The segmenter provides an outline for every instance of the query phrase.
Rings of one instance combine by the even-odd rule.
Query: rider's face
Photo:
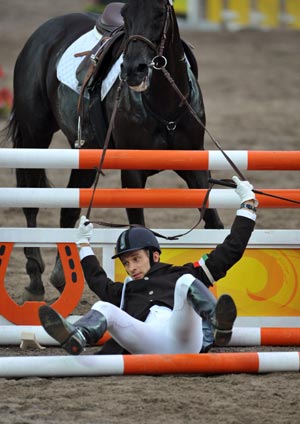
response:
[[[131,277],[135,280],[142,279],[149,271],[151,267],[149,255],[149,251],[144,249],[140,249],[142,250],[137,250],[121,255],[120,259],[127,273]],[[159,262],[159,252],[154,252],[153,256],[154,262]]]

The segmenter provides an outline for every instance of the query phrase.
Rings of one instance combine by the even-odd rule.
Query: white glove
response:
[[[79,245],[86,243],[89,243],[89,241],[92,235],[93,229],[93,224],[85,217],[87,216],[81,216],[79,223],[78,229],[77,231],[76,244]]]
[[[255,195],[253,191],[253,186],[247,181],[241,181],[237,176],[233,176],[232,179],[235,183],[237,187],[236,187],[235,191],[238,195],[240,197],[241,203],[251,200],[255,200],[254,204],[255,208],[258,204],[258,201],[256,200]]]

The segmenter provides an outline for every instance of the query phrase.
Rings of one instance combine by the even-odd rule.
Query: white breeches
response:
[[[140,321],[134,318],[116,306],[107,302],[98,301],[93,305],[92,309],[99,311],[104,315],[107,321],[108,330],[112,337],[127,351],[134,354],[151,354],[199,353],[201,349],[203,340],[202,327],[202,318],[198,315],[187,301],[187,293],[190,286],[195,279],[191,274],[185,274],[177,280],[174,293],[174,309],[162,308],[153,306],[145,322]]]

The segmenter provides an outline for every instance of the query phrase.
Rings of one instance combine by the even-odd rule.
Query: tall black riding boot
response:
[[[103,314],[98,311],[92,309],[80,319],[73,324],[69,322],[53,309],[47,305],[39,307],[39,317],[42,325],[48,334],[61,344],[60,345],[71,355],[79,355],[83,350],[87,344],[92,345],[96,343],[103,335],[107,328],[107,321]]]
[[[189,288],[187,296],[187,300],[192,306],[198,315],[199,315],[204,319],[212,326],[214,337],[214,343],[218,346],[226,346],[230,341],[232,334],[232,328],[237,315],[237,312],[235,304],[231,296],[224,294],[217,301],[207,287],[199,280],[195,279]]]

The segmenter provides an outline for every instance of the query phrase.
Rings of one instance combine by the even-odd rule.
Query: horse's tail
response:
[[[16,119],[16,115],[15,106],[13,105],[9,118],[8,123],[4,129],[4,130],[6,141],[11,142],[14,148],[19,147],[23,147],[19,144],[21,144],[21,137],[20,126],[18,120]]]
[[[0,142],[1,146],[3,146],[7,145],[13,140],[15,132],[16,132],[15,126],[15,122],[11,122],[13,121],[12,117],[13,117],[14,110],[14,106],[13,106],[9,117],[8,120],[7,124],[1,129],[0,134]]]
[[[47,177],[46,173],[44,169],[38,169],[32,170],[24,169],[16,169],[17,185],[19,187],[34,186],[39,187],[43,187],[47,188],[52,186],[51,182]],[[13,148],[27,148],[23,137],[19,120],[17,118],[15,105],[13,105],[10,115],[8,123],[3,130],[5,136],[6,142],[10,142]]]
[[[12,144],[12,147],[15,148],[23,147],[22,138],[19,121],[17,120],[16,115],[16,109],[14,104],[13,104],[8,120],[7,124],[5,126],[1,131],[1,144],[5,143],[6,144]]]

